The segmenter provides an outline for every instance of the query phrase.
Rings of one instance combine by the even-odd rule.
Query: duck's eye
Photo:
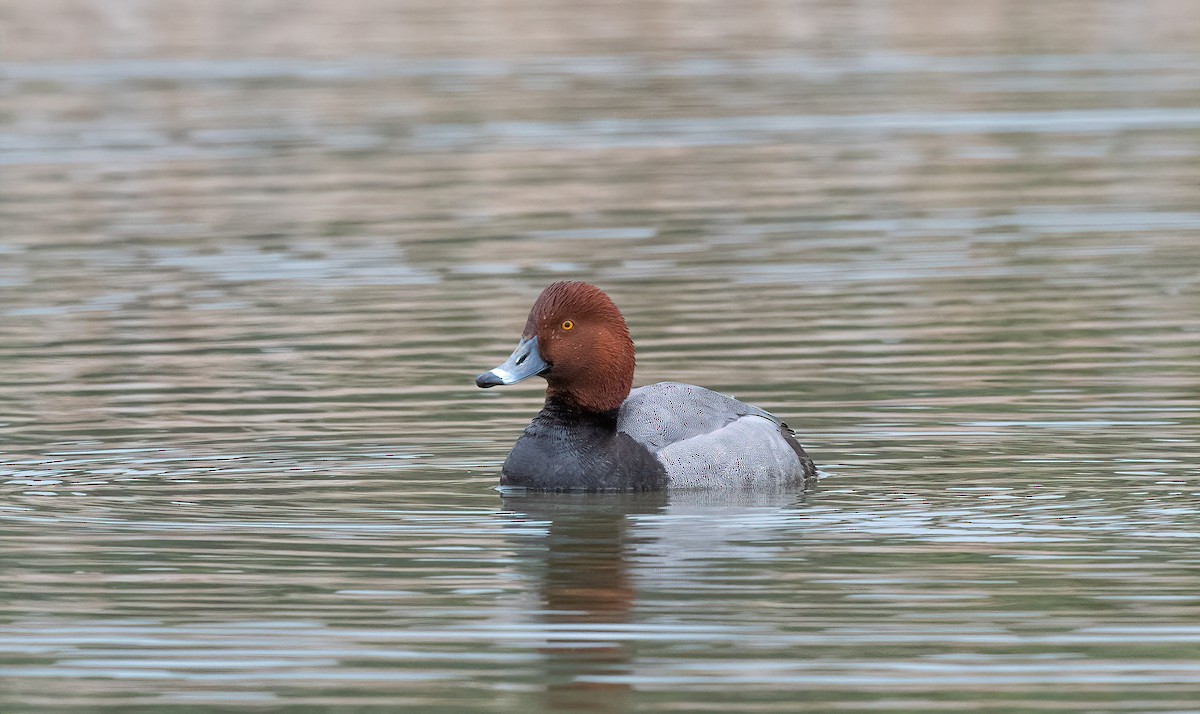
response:
[[[574,325],[573,321],[569,320],[565,320],[561,325],[561,329],[568,331],[573,329]]]

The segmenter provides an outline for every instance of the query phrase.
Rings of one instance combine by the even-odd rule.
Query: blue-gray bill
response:
[[[536,336],[526,339],[522,339],[508,359],[501,365],[487,372],[480,374],[475,380],[478,387],[485,388],[500,385],[508,385],[515,384],[523,380],[543,373],[549,369],[550,365],[543,360],[539,352]]]

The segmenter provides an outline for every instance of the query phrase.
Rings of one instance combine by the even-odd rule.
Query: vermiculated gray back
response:
[[[617,428],[649,448],[666,469],[671,487],[686,488],[740,487],[752,485],[791,485],[804,483],[805,473],[800,458],[781,436],[782,422],[766,411],[705,388],[681,383],[664,382],[633,390],[620,409]]]

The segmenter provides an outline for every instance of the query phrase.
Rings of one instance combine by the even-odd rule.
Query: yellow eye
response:
[[[561,325],[561,329],[568,331],[573,329],[574,325],[573,321],[569,320],[565,320]]]

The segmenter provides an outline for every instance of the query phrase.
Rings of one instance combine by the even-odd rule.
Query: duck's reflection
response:
[[[536,494],[504,496],[504,507],[522,520],[545,522],[549,526],[545,539],[523,547],[522,565],[538,580],[541,603],[540,628],[545,634],[544,654],[545,708],[551,711],[629,711],[632,685],[616,682],[633,673],[638,637],[632,637],[639,582],[678,587],[715,559],[761,557],[775,549],[762,538],[778,528],[780,516],[792,512],[805,496],[797,493],[750,494],[662,492],[641,494]],[[638,515],[657,514],[639,523]]]
[[[631,692],[630,685],[599,683],[594,679],[626,674],[635,655],[634,644],[623,632],[631,622],[636,593],[627,552],[633,545],[631,514],[659,512],[668,499],[664,493],[616,495],[594,494],[535,494],[504,497],[504,507],[532,520],[547,521],[550,527],[542,557],[524,561],[538,570],[542,605],[541,622],[549,636],[542,650],[546,669],[545,708],[550,711],[627,711]]]

